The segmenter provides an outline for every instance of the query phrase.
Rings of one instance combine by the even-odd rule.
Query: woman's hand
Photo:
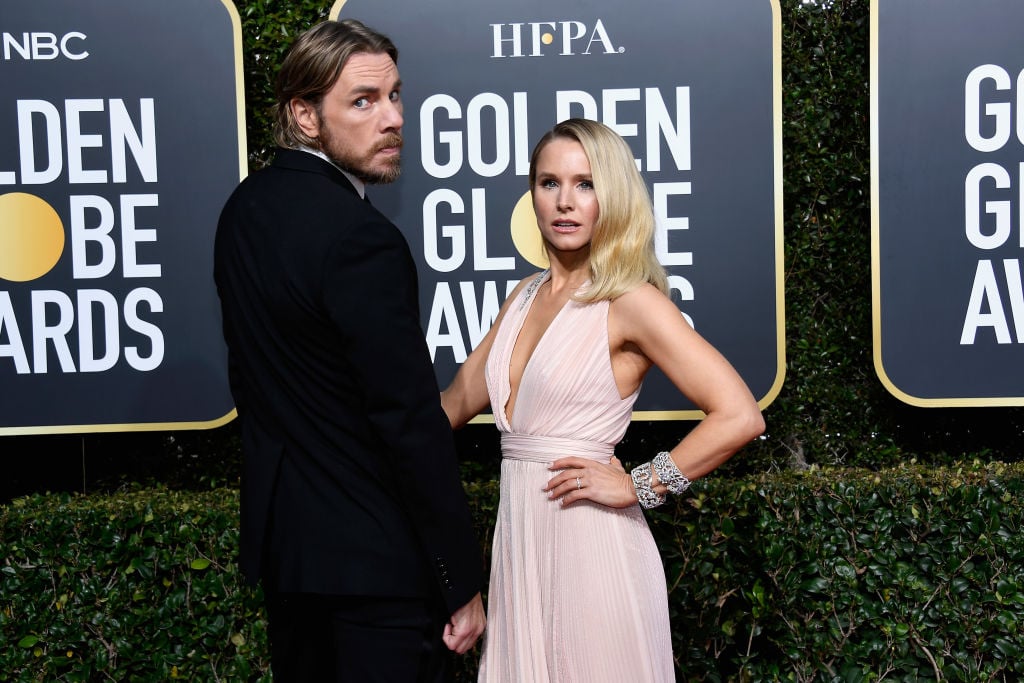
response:
[[[549,470],[557,472],[549,481],[544,490],[552,500],[560,499],[563,506],[570,504],[579,500],[590,500],[612,508],[624,508],[637,503],[637,495],[631,478],[617,458],[613,456],[608,464],[578,457],[566,457],[550,463]]]

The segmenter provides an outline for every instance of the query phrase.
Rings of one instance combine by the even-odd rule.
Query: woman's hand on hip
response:
[[[544,489],[551,500],[560,499],[563,507],[579,500],[589,500],[612,508],[624,508],[637,503],[636,492],[631,478],[617,458],[613,456],[608,464],[578,457],[565,457],[551,463],[548,469],[555,472]]]

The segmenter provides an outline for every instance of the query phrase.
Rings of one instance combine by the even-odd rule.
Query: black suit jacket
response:
[[[302,150],[279,150],[272,166],[250,175],[233,193],[222,212],[216,237],[215,276],[221,301],[232,391],[242,425],[241,562],[246,576],[276,590],[346,595],[433,596],[439,591],[450,612],[467,603],[482,586],[482,561],[458,473],[451,429],[439,403],[439,392],[419,320],[416,270],[407,243],[398,229],[359,195],[344,174],[323,159]]]

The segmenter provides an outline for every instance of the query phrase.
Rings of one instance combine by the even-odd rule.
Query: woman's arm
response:
[[[694,480],[716,469],[741,447],[764,431],[764,421],[756,402],[747,385],[727,360],[689,325],[672,302],[654,287],[644,286],[621,297],[613,303],[613,312],[610,316],[610,328],[614,325],[626,344],[635,344],[641,353],[660,369],[677,388],[707,415],[671,452],[672,459],[687,478]]]
[[[707,415],[670,453],[671,461],[690,481],[704,476],[722,464],[741,447],[763,432],[764,422],[755,400],[746,384],[725,358],[689,325],[672,302],[653,286],[644,285],[612,301],[609,312],[609,338],[618,384],[637,385],[652,364],[658,366],[680,391]],[[618,468],[602,465],[598,469],[573,457],[554,462],[551,468],[564,470],[550,481],[547,489],[553,498],[562,497],[563,504],[586,498],[615,507],[624,507],[636,501],[636,493],[628,474]],[[655,473],[653,477],[654,491],[662,495],[668,490]]]
[[[535,276],[531,276],[521,281],[503,303],[495,321],[481,342],[472,352],[460,368],[449,386],[441,392],[441,402],[453,429],[461,428],[489,405],[489,399],[485,376],[486,361],[492,347],[494,338],[507,309],[511,302],[516,299],[526,283],[532,280]]]

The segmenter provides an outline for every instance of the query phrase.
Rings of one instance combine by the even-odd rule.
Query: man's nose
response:
[[[384,112],[381,119],[382,128],[386,130],[391,129],[400,129],[404,122],[401,102],[391,102],[390,100],[386,103]]]

